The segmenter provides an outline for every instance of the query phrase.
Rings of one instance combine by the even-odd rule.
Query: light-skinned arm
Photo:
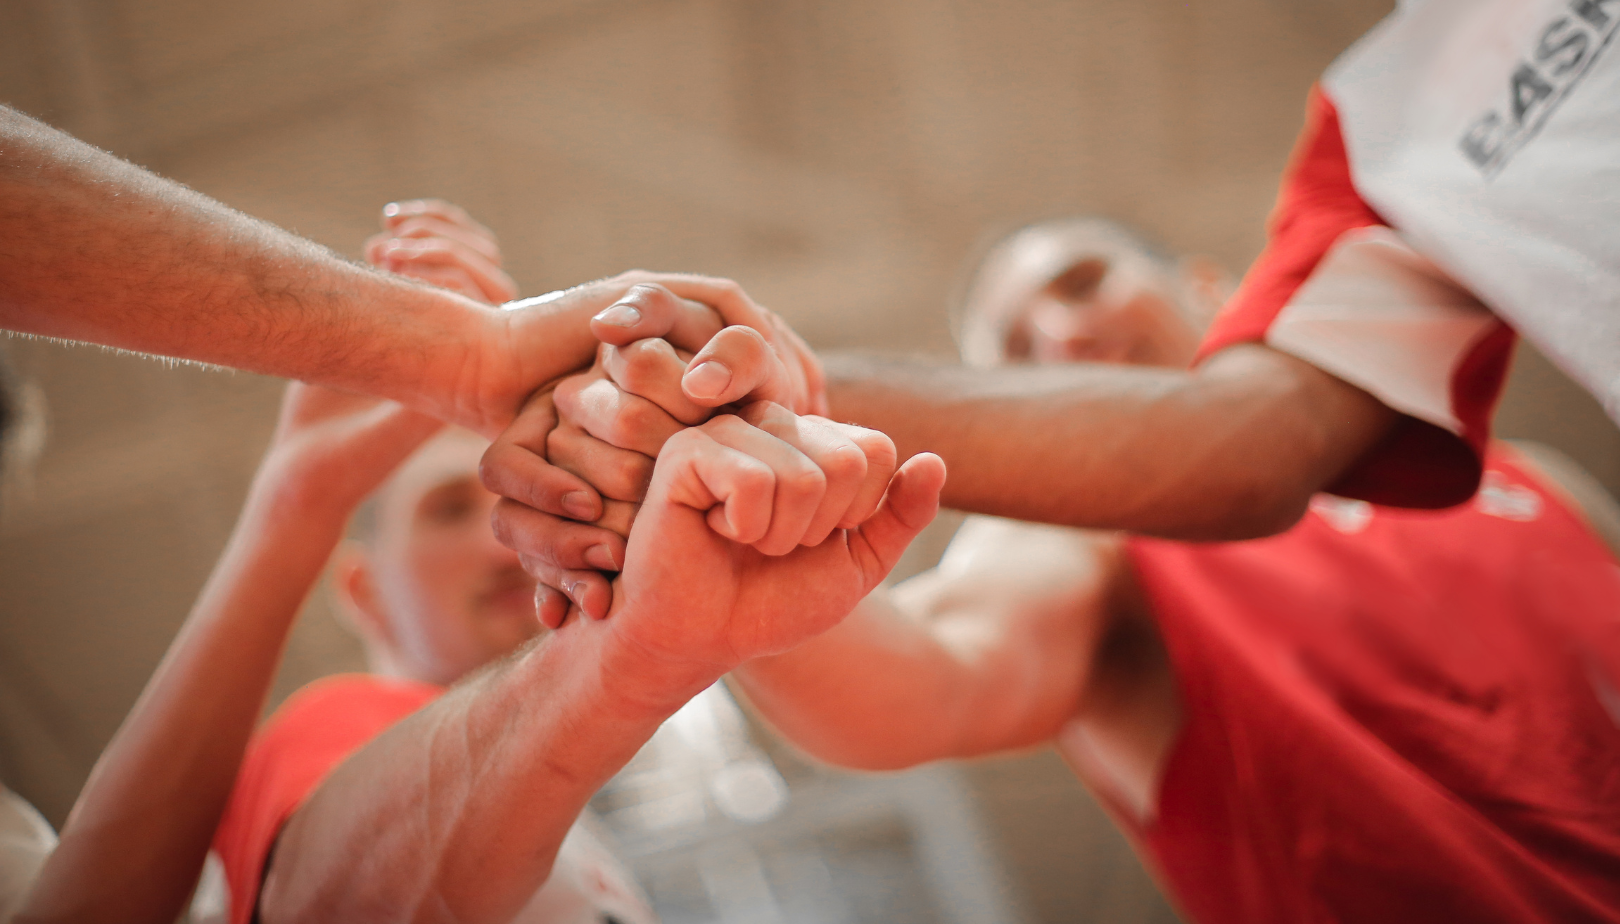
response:
[[[330,775],[285,826],[272,855],[259,907],[262,921],[507,921],[545,880],[562,839],[587,800],[685,701],[747,658],[782,652],[837,623],[887,573],[912,537],[931,519],[944,473],[938,458],[924,455],[894,473],[890,446],[880,437],[761,404],[744,419],[726,415],[672,437],[658,460],[618,584],[612,620],[575,620],[458,687],[366,745]]]
[[[812,755],[836,765],[871,770],[899,769],[934,760],[974,756],[1046,742],[1085,704],[1098,652],[1119,618],[1120,547],[1116,535],[987,518],[969,518],[938,567],[868,597],[844,623],[790,652],[749,661],[733,672],[732,679],[779,732]]]
[[[22,920],[52,921],[167,922],[175,920],[196,880],[294,620],[357,503],[437,428],[439,421],[393,404],[295,383],[287,390],[278,427],[229,542],[179,635],[92,773],[63,830],[61,844],[36,883]],[[384,231],[367,243],[368,256],[394,272],[426,278],[488,303],[511,298],[516,292],[499,268],[500,253],[492,234],[448,202],[420,201],[394,204],[383,212]]]
[[[352,263],[323,248],[74,139],[10,108],[0,106],[0,308],[0,328],[272,374],[390,399],[495,438],[540,386],[590,364],[598,346],[589,320],[638,284],[661,283],[683,299],[691,330],[708,327],[686,347],[695,350],[718,328],[705,304],[731,323],[755,325],[796,361],[814,367],[814,359],[781,324],[758,309],[729,281],[696,276],[634,272],[572,289],[561,298],[515,302],[500,311],[459,294]],[[600,516],[599,500],[588,487],[528,459],[508,481],[525,483],[524,499],[561,514],[560,497],[579,491],[586,502],[573,515]],[[802,395],[818,394],[813,367],[796,371]],[[616,321],[626,331],[642,330],[639,320],[620,313]],[[510,461],[497,456],[490,464],[498,471]],[[412,248],[397,243],[397,257]]]
[[[340,538],[351,509],[423,440],[440,427],[438,420],[387,403],[296,383],[288,388],[278,429],[227,546],[190,615],[137,702],[100,759],[65,824],[58,847],[40,874],[19,921],[172,922],[177,918],[196,881],[276,669],[291,625]]]

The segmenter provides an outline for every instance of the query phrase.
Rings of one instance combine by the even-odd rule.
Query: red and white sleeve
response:
[[[1306,127],[1285,173],[1266,248],[1214,324],[1200,350],[1200,360],[1233,344],[1258,342],[1297,357],[1365,391],[1404,416],[1390,437],[1362,458],[1330,491],[1378,503],[1414,507],[1445,507],[1467,500],[1478,486],[1491,418],[1511,357],[1515,334],[1474,296],[1411,247],[1356,193],[1334,105],[1318,90],[1312,91]]]

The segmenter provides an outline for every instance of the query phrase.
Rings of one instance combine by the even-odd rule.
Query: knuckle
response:
[[[784,474],[778,478],[778,483],[784,491],[795,496],[819,495],[826,490],[827,478],[824,472],[812,464],[805,463]]]
[[[844,443],[833,448],[824,458],[822,467],[830,481],[863,477],[868,467],[867,455],[857,446],[852,443]]]
[[[775,491],[777,479],[776,475],[768,466],[751,459],[755,464],[744,464],[739,467],[736,474],[736,483],[739,490],[747,494],[768,496]]]

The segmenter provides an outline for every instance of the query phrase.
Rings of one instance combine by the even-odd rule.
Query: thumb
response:
[[[869,589],[887,576],[911,542],[933,519],[938,509],[940,492],[946,480],[946,468],[942,459],[931,453],[921,453],[907,460],[893,476],[883,500],[876,513],[850,534],[851,551]]]
[[[744,326],[731,326],[720,331],[689,361],[681,383],[684,394],[699,406],[715,407],[748,399],[771,401],[791,409],[795,408],[793,390],[783,363],[760,332]]]

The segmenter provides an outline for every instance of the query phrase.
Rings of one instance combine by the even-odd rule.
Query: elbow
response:
[[[1205,541],[1237,541],[1264,538],[1285,532],[1300,521],[1307,509],[1314,491],[1309,486],[1274,483],[1255,485],[1248,490],[1239,489],[1234,492],[1234,503],[1225,515],[1209,526],[1208,535],[1193,537]]]

